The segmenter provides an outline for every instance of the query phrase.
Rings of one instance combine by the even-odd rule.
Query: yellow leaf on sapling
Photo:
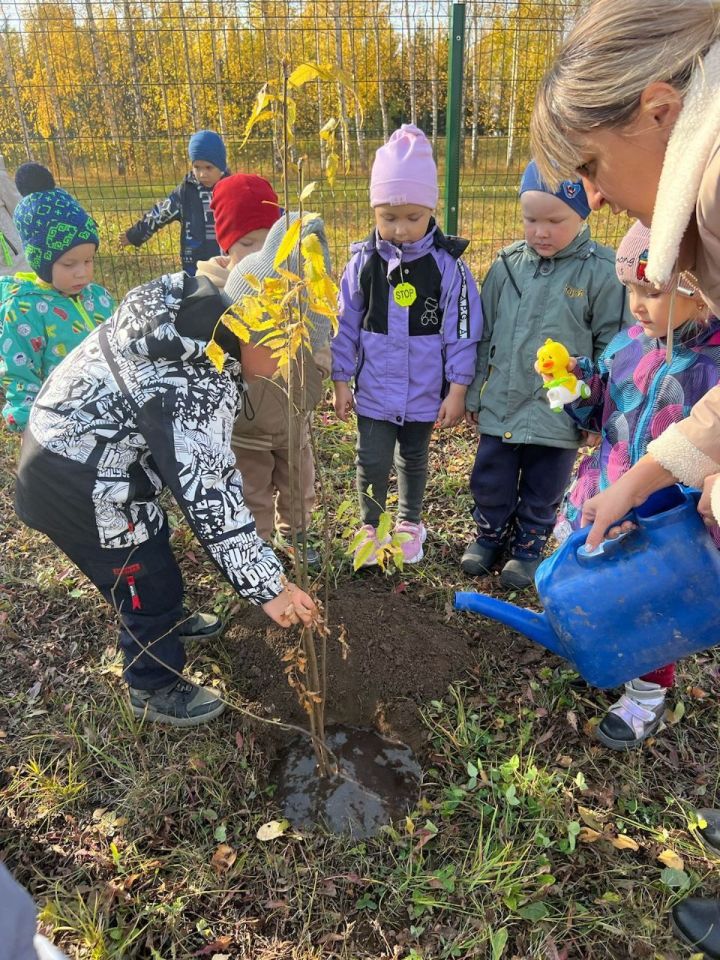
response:
[[[219,373],[223,372],[225,360],[225,354],[221,347],[212,339],[207,345],[205,349],[205,354]]]
[[[301,224],[300,219],[296,219],[290,226],[278,247],[273,265],[276,270],[289,258],[297,243],[300,234]]]

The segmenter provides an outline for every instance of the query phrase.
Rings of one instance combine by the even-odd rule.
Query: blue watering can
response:
[[[697,512],[698,492],[674,485],[657,492],[628,516],[638,527],[590,551],[584,546],[590,527],[573,533],[556,552],[539,566],[534,582],[545,613],[536,613],[480,593],[458,592],[455,596],[455,608],[476,612],[507,625],[569,661],[587,682],[599,688],[613,687],[720,642],[720,554]]]

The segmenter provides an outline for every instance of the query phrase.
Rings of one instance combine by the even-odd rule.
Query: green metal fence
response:
[[[357,97],[347,93],[339,104],[333,84],[308,84],[297,108],[295,156],[306,155],[307,176],[323,184],[312,200],[326,219],[337,269],[342,267],[349,243],[369,231],[368,174],[375,148],[402,122],[417,122],[433,141],[443,187],[439,221],[472,240],[468,259],[480,277],[498,248],[520,235],[516,185],[527,158],[527,128],[536,85],[576,11],[575,0],[466,0],[399,0],[358,3],[353,0],[82,0],[6,0],[0,25],[0,52],[6,92],[0,100],[0,150],[9,169],[30,158],[49,163],[61,185],[74,192],[100,222],[102,243],[97,272],[118,296],[137,282],[178,266],[178,226],[169,226],[139,250],[119,250],[116,237],[181,180],[188,167],[186,143],[193,130],[210,126],[226,138],[231,169],[277,176],[277,150],[267,126],[258,125],[246,146],[241,146],[244,127],[259,87],[278,74],[281,57],[340,65]],[[341,170],[333,192],[322,176],[321,127],[339,108],[343,113],[348,171]],[[600,239],[614,242],[619,226],[605,217],[595,218],[594,230]]]

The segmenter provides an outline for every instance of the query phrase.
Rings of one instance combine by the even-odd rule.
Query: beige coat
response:
[[[720,472],[720,385],[707,393],[693,408],[688,418],[672,426],[648,446],[648,452],[680,481],[690,486],[701,487],[707,477]],[[718,137],[702,178],[695,213],[682,240],[679,257],[679,268],[692,272],[706,301],[715,315],[720,317],[720,137]],[[712,509],[716,518],[720,523],[720,482],[716,482],[712,491]]]

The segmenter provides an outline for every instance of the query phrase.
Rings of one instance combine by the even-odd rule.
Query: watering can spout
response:
[[[546,615],[523,609],[504,601],[483,594],[472,592],[455,592],[455,609],[467,610],[501,622],[524,635],[554,653],[565,655],[557,637],[550,625]]]

